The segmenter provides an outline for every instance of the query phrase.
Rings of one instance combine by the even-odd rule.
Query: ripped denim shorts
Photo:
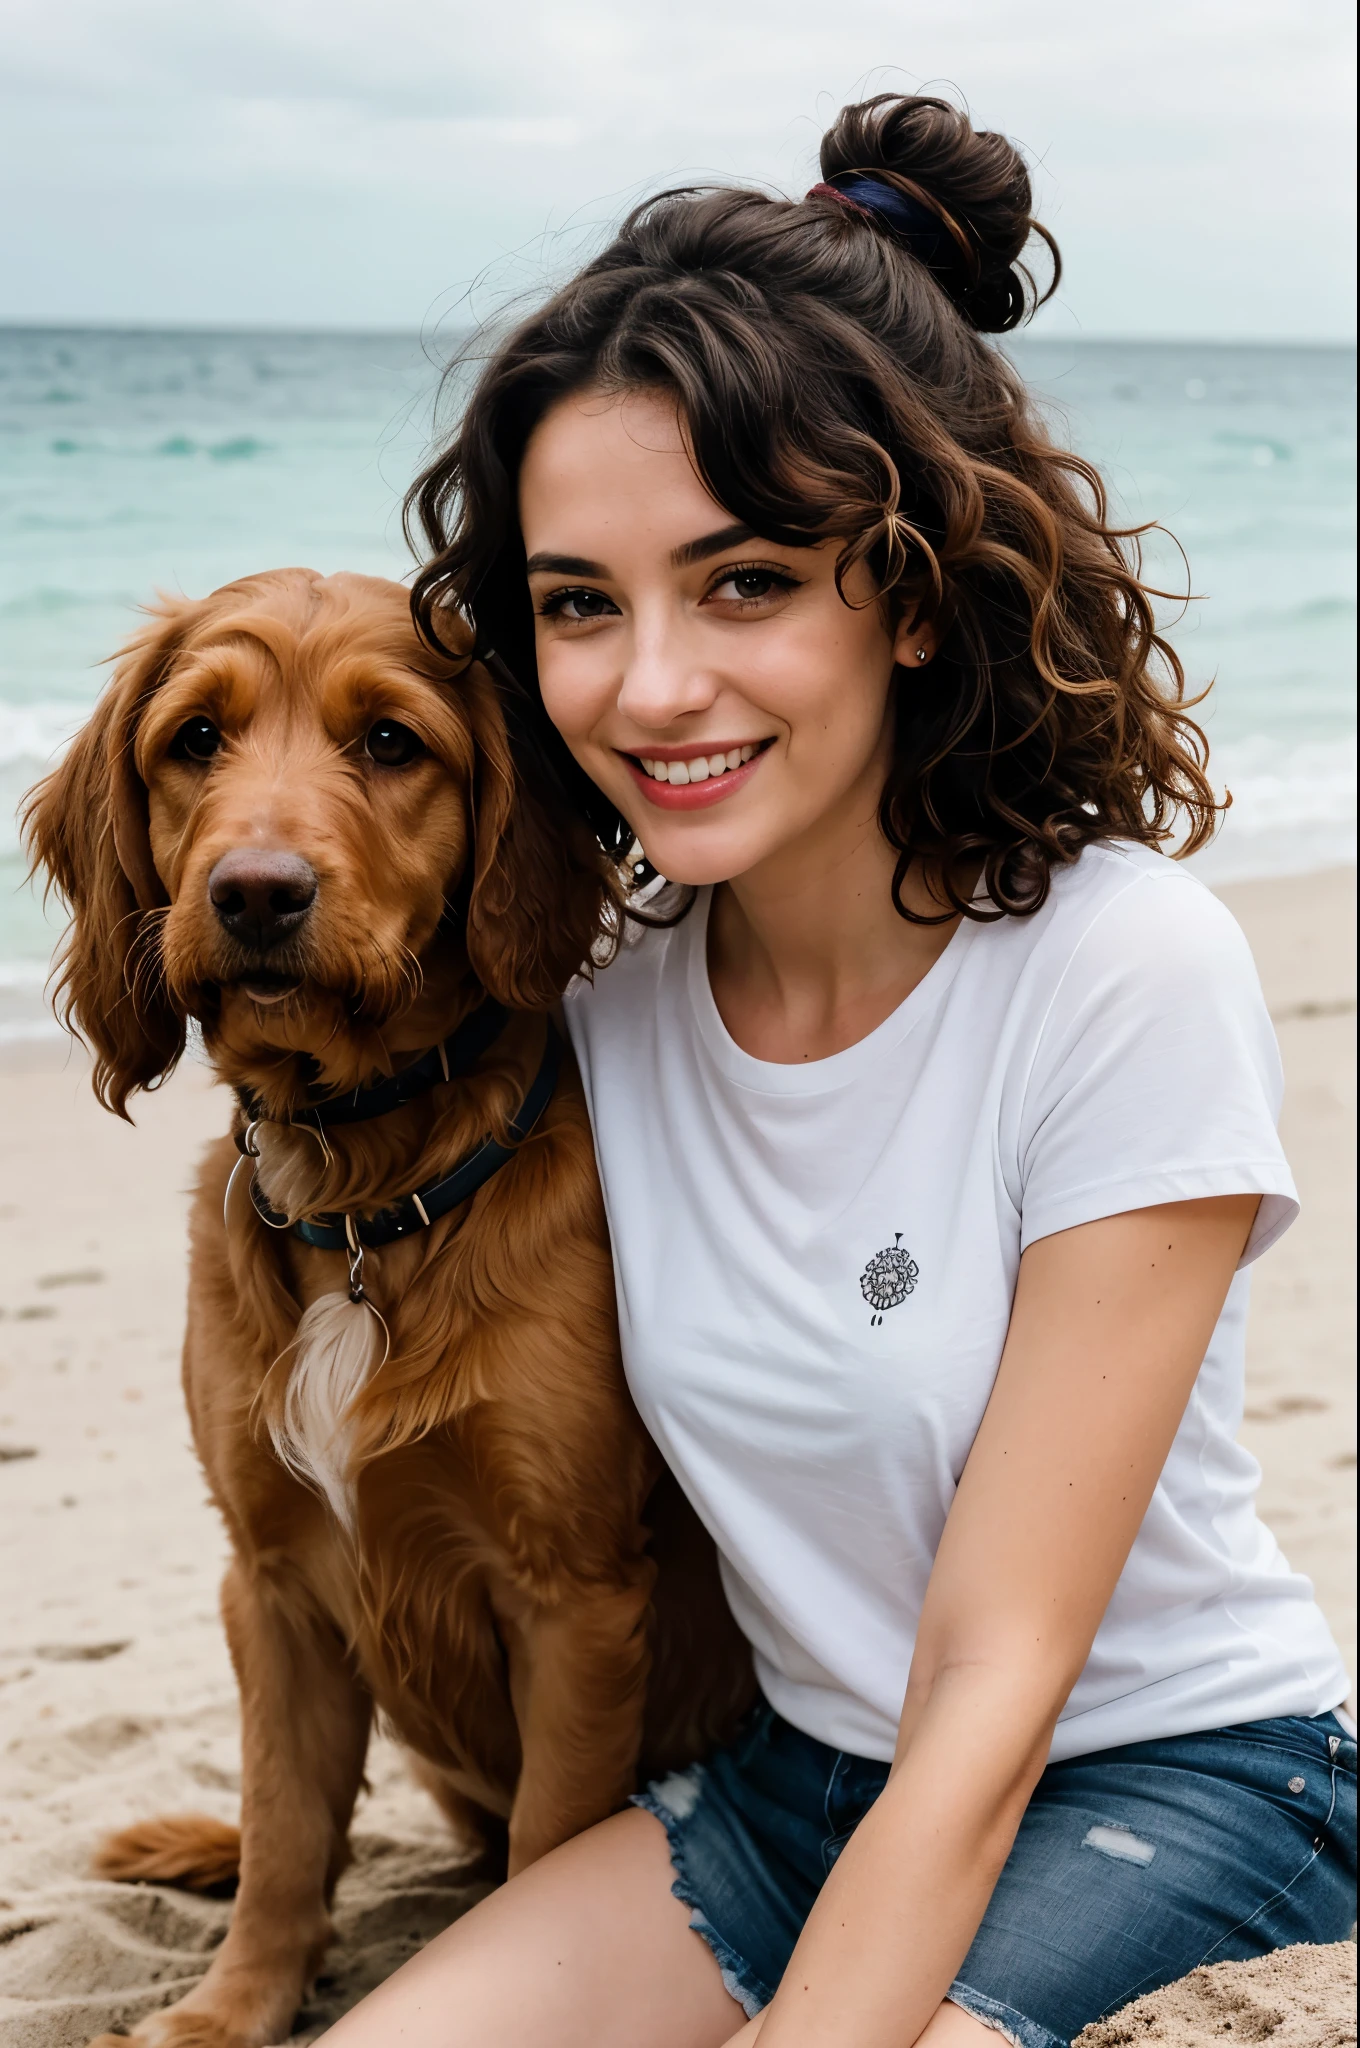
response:
[[[1083,2027],[1203,1964],[1248,1958],[1288,1944],[1344,1940],[1355,1920],[1356,1743],[1336,1716],[1284,1718],[1127,1746],[1050,1765],[1038,1783],[987,1911],[948,1997],[1018,2048],[1065,2048]],[[730,1745],[709,1762],[653,1784],[633,1801],[662,1821],[669,1839],[676,1895],[692,1909],[691,1925],[712,1949],[731,1994],[752,2017],[772,1998],[815,1898],[845,1843],[886,1782],[887,1765],[837,1751],[798,1731],[761,1702]]]

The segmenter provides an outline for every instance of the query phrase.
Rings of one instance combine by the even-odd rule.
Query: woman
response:
[[[1030,183],[1015,149],[935,100],[882,97],[844,111],[823,143],[823,183],[796,205],[740,189],[674,194],[639,209],[607,250],[490,356],[453,447],[422,480],[417,503],[435,552],[416,592],[429,631],[448,602],[470,614],[536,769],[635,871],[673,886],[630,919],[615,959],[570,994],[565,1015],[587,1085],[616,1253],[625,1360],[639,1409],[718,1543],[733,1609],[753,1645],[763,1698],[734,1745],[543,1860],[461,1920],[328,2037],[335,2043],[606,2048],[961,2048],[995,2038],[1042,2048],[1195,1965],[1346,1935],[1353,1915],[1354,1730],[1335,1716],[1348,1681],[1320,1614],[1251,1508],[1257,1468],[1238,1447],[1248,1264],[1288,1226],[1297,1204],[1275,1133],[1279,1061],[1246,946],[1224,909],[1158,850],[1181,816],[1193,851],[1214,823],[1199,734],[1182,712],[1181,675],[1090,469],[1052,445],[1012,368],[981,335],[1012,329],[1027,310]]]

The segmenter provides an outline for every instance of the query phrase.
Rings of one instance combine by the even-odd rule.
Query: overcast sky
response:
[[[1062,243],[1070,276],[1048,325],[1074,334],[1342,339],[1353,337],[1353,4],[1329,0],[629,0],[5,0],[0,87],[0,320],[408,328],[459,318],[461,298],[479,276],[478,309],[563,267],[642,189],[699,176],[754,178],[797,193],[813,180],[818,137],[839,103],[873,89],[948,89],[965,97],[976,121],[1014,136],[1037,162],[1042,211]]]

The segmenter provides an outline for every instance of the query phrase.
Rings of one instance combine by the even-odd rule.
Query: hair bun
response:
[[[1033,217],[1030,175],[1018,148],[999,133],[975,130],[965,114],[937,97],[882,94],[844,108],[824,137],[819,158],[823,180],[832,185],[855,174],[881,180],[941,220],[945,233],[925,237],[896,235],[922,259],[966,320],[979,332],[1010,332],[1056,288],[1062,270],[1056,242]],[[1021,257],[1032,235],[1042,238],[1052,255],[1053,276],[1042,296]],[[891,212],[886,208],[867,208],[890,234],[895,230]]]

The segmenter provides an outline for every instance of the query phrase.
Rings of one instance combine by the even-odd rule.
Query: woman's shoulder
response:
[[[1040,1069],[1074,1060],[1077,1067],[1118,1057],[1132,1069],[1173,1059],[1201,1070],[1237,1057],[1276,1086],[1279,1056],[1253,955],[1240,925],[1210,889],[1176,862],[1144,846],[1116,843],[1089,848],[1054,879],[1047,930],[1036,934],[1025,1005]]]
[[[1254,1257],[1290,1222],[1298,1204],[1275,1130],[1283,1084],[1278,1048],[1250,949],[1237,921],[1204,884],[1171,860],[1139,846],[1093,847],[1053,882],[1048,965],[1030,984],[1032,1002],[1021,1005],[1016,1130],[1025,1242],[1125,1209],[1229,1193],[1264,1194],[1247,1257]]]
[[[1229,910],[1196,875],[1158,850],[1127,841],[1090,844],[1071,867],[1055,872],[1051,892],[1051,912],[1040,942],[1058,976],[1136,977],[1153,990],[1181,976],[1201,985],[1206,977],[1256,983],[1255,967],[1245,936]]]
[[[1072,865],[1054,874],[1048,903],[1032,920],[1011,919],[1001,945],[1017,949],[1008,973],[1000,977],[1006,991],[1005,1032],[1030,1089],[1035,1073],[1084,1071],[1116,1059],[1132,1070],[1173,1059],[1203,1066],[1225,1057],[1229,1044],[1274,1087],[1279,1056],[1254,959],[1244,933],[1225,905],[1197,877],[1154,849],[1126,842],[1089,845]]]

